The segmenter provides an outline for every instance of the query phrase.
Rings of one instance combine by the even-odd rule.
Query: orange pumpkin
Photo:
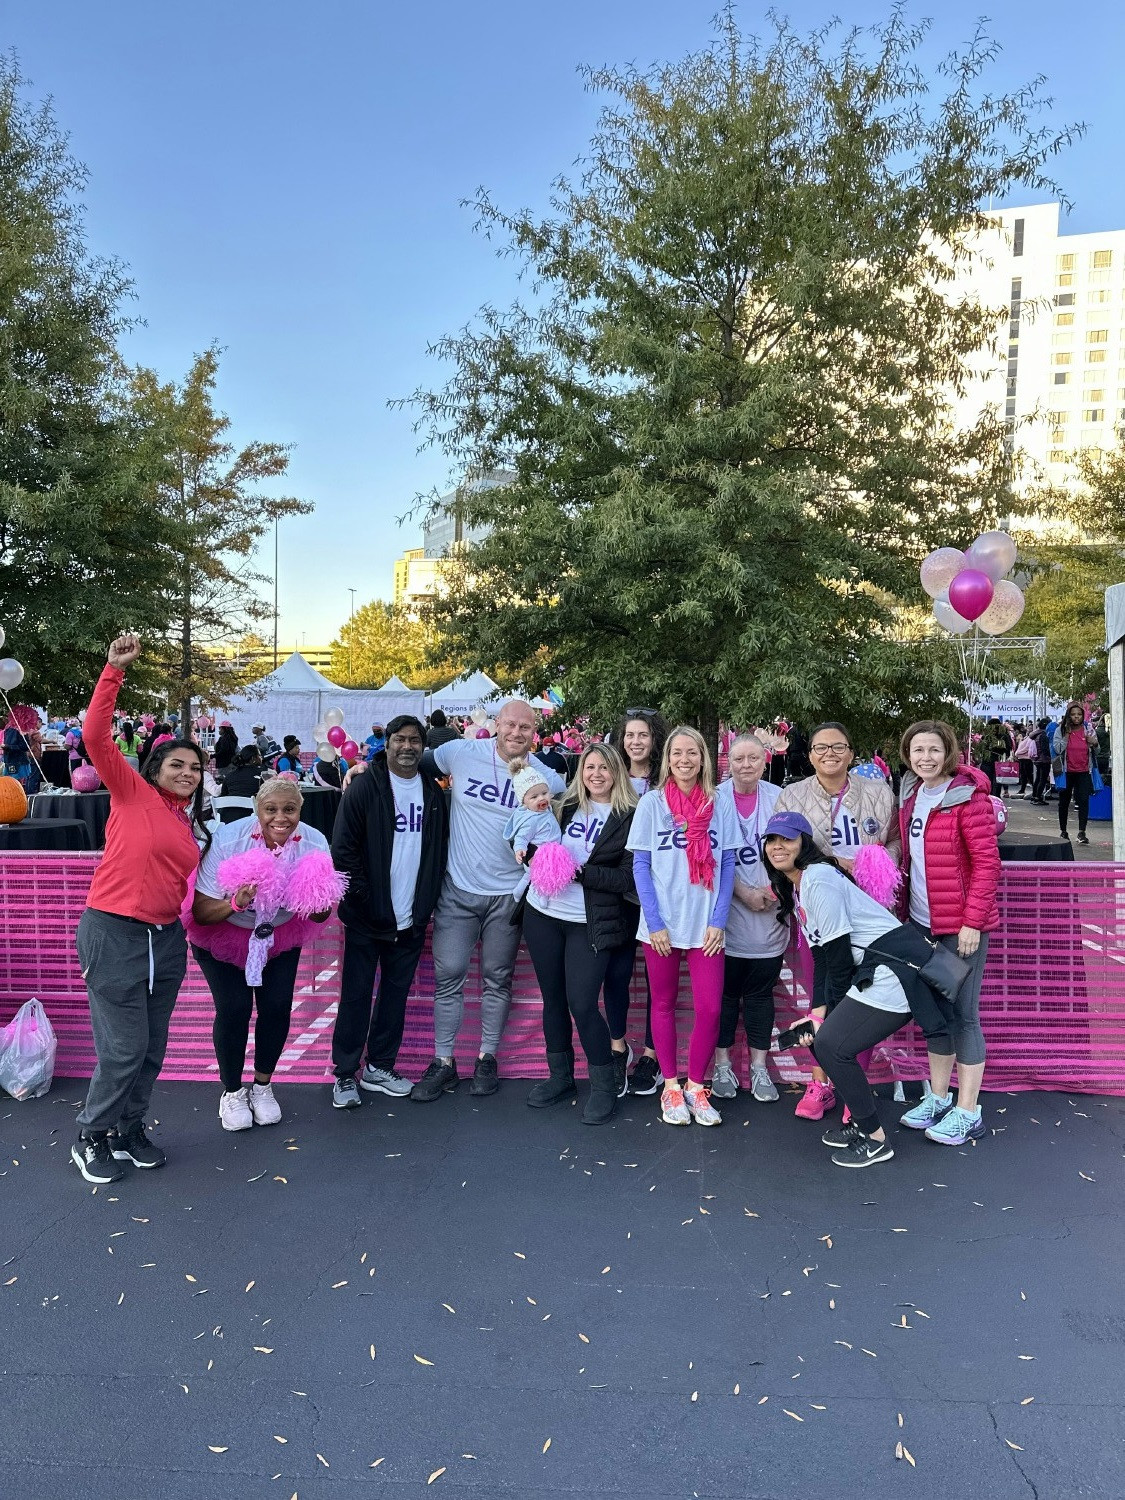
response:
[[[22,783],[14,777],[0,774],[0,824],[12,824],[20,822],[26,818],[28,811],[28,802]]]

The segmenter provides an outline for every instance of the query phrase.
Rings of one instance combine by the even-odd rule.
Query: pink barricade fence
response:
[[[993,1090],[1037,1088],[1122,1095],[1125,1086],[1125,865],[1005,864],[1000,892],[1001,928],[992,936],[982,995],[982,1020],[989,1046],[985,1086]],[[87,1008],[74,940],[97,854],[10,853],[0,856],[0,1025],[32,995],[43,1003],[58,1034],[57,1074],[64,1077],[88,1076],[95,1062]],[[330,1042],[336,1007],[342,933],[332,918],[302,952],[290,1036],[276,1076],[295,1082],[323,1082],[330,1072]],[[192,961],[175,1011],[163,1077],[178,1081],[217,1079],[211,1040],[212,1002],[201,973]],[[521,948],[514,979],[512,1011],[499,1061],[507,1076],[536,1077],[545,1073],[538,987],[526,951]],[[427,943],[412,990],[399,1066],[408,1074],[420,1072],[432,1055],[433,964]],[[926,1074],[925,1049],[917,1029],[909,1024],[879,1048],[870,1073],[876,1081],[921,1079]],[[778,1026],[786,1026],[808,1003],[807,976],[799,960],[784,969],[778,991]],[[459,1059],[470,1066],[479,1040],[480,973],[474,962],[466,986],[466,1016]],[[630,1038],[637,1049],[643,1042],[646,992],[643,965],[638,957],[633,979]],[[793,1053],[776,1058],[781,1079],[796,1083],[806,1076],[807,1057]],[[690,1008],[686,978],[680,995],[682,1044],[686,1047]]]

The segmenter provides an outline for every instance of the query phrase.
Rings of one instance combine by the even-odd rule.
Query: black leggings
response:
[[[729,955],[725,957],[723,994],[717,1047],[728,1049],[734,1044],[738,1017],[741,1010],[748,1046],[753,1049],[769,1051],[775,1019],[774,989],[783,966],[783,955],[766,958],[746,958]]]
[[[233,1092],[241,1088],[252,1012],[256,996],[257,1012],[254,1033],[254,1070],[269,1077],[274,1071],[288,1036],[295,981],[301,954],[300,948],[293,948],[269,960],[264,967],[261,986],[255,991],[247,985],[244,970],[236,965],[215,959],[211,953],[193,944],[192,951],[212,993],[215,1005],[213,1040],[224,1091]]]
[[[1032,799],[1039,802],[1045,801],[1048,784],[1050,767],[1049,763],[1042,763],[1036,762],[1034,768],[1034,780],[1032,790]]]
[[[1085,834],[1088,819],[1090,798],[1092,794],[1092,777],[1090,772],[1073,772],[1067,771],[1064,786],[1060,789],[1058,808],[1060,831],[1065,834],[1072,795],[1077,808],[1079,834]]]
[[[908,1023],[910,1014],[880,1010],[845,995],[831,1011],[817,1032],[813,1048],[815,1059],[834,1085],[860,1129],[867,1133],[879,1127],[875,1098],[863,1068],[857,1061],[857,1054],[869,1050]]]
[[[596,952],[590,945],[586,924],[546,916],[528,904],[523,919],[523,933],[534,966],[543,999],[543,1025],[546,1049],[550,1054],[568,1051],[573,1048],[572,1015],[589,1065],[602,1066],[611,1063],[610,1030],[597,1004],[609,961],[609,951]]]
[[[622,1040],[626,1037],[631,982],[634,971],[637,943],[634,938],[610,951],[604,982],[603,994],[605,1014],[613,1040]],[[651,994],[646,966],[644,973],[647,994],[645,1048],[654,1050],[651,1028]]]

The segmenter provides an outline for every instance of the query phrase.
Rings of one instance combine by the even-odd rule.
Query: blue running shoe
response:
[[[953,1098],[951,1093],[943,1097],[935,1095],[927,1082],[924,1089],[924,1095],[920,1102],[900,1117],[900,1124],[910,1129],[924,1130],[940,1121],[953,1108]]]
[[[948,1146],[961,1146],[972,1140],[978,1140],[987,1134],[979,1108],[974,1114],[955,1105],[937,1123],[926,1129],[926,1136],[937,1143]]]

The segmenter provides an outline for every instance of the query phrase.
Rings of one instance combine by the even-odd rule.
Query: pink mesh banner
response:
[[[982,995],[982,1020],[989,1048],[985,1088],[1125,1093],[1125,865],[1005,864],[1000,891],[1001,927],[992,937]],[[89,1076],[94,1060],[87,1005],[73,939],[98,854],[9,853],[0,856],[0,1024],[6,1023],[19,1005],[33,995],[44,1004],[58,1036],[57,1074],[64,1077]],[[275,1077],[297,1082],[323,1082],[330,1073],[330,1042],[336,1007],[342,932],[334,918],[323,926],[301,957],[289,1040]],[[191,960],[176,1008],[163,1077],[178,1080],[218,1080],[211,1039],[213,1008],[208,988]],[[538,989],[528,955],[521,947],[514,980],[512,1012],[499,1060],[503,1074],[536,1078],[545,1072]],[[418,1074],[432,1056],[433,965],[427,943],[412,990],[399,1066],[408,1076]],[[878,1048],[870,1073],[876,1081],[920,1079],[927,1073],[921,1034],[910,1024]],[[785,1027],[808,1002],[806,966],[793,951],[778,988],[778,1026]],[[466,985],[466,1013],[458,1060],[470,1068],[479,1040],[480,972],[474,961]],[[646,992],[643,963],[639,957],[634,973],[629,1037],[637,1050],[643,1044]],[[781,1079],[797,1083],[806,1076],[804,1055],[785,1054],[775,1058]],[[682,1060],[685,1064],[691,1004],[685,974],[680,993]],[[745,1055],[735,1057],[745,1077]]]

